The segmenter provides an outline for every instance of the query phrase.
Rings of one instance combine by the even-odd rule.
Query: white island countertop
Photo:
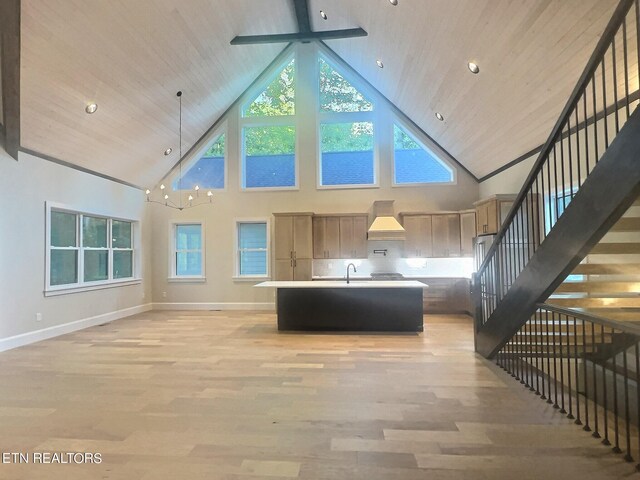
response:
[[[394,281],[362,281],[354,280],[347,284],[345,280],[340,281],[268,281],[257,284],[255,287],[288,288],[312,288],[316,289],[329,288],[421,288],[425,288],[429,286],[419,281],[406,280]]]

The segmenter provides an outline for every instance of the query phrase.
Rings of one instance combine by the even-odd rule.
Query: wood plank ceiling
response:
[[[371,0],[311,0],[311,13],[314,30],[361,26],[370,33],[367,38],[325,42],[479,178],[545,142],[617,4],[617,0],[463,0],[441,1],[399,0],[395,7],[387,0],[379,0],[374,7]],[[480,65],[479,75],[472,75],[466,66],[470,60]],[[441,112],[446,121],[440,123],[434,112]],[[384,69],[377,68],[376,59],[383,60]],[[327,14],[328,20],[321,19],[320,9]]]
[[[154,185],[178,160],[178,103],[175,92],[183,89],[183,152],[187,151],[286,45],[229,46],[230,39],[241,33],[261,34],[296,30],[295,16],[288,0],[282,0],[138,0],[89,1],[84,0],[23,0],[22,23],[22,146],[140,186]],[[90,100],[99,104],[95,115],[87,115],[83,109]],[[168,146],[174,148],[170,157],[162,154]]]
[[[93,2],[82,0],[22,0],[22,146],[139,185],[154,185],[177,161],[177,90],[184,90],[184,153],[283,49],[283,45],[229,46],[229,41],[237,35],[296,31],[297,26],[291,0],[116,0]],[[616,5],[618,0],[456,0],[442,1],[400,0],[395,8],[388,0],[309,0],[313,30],[363,27],[370,37],[331,41],[326,43],[479,178],[544,142]],[[96,115],[84,114],[86,102],[95,101],[99,106]],[[466,69],[469,59],[480,64],[480,75],[473,75]],[[433,114],[441,111],[446,120],[440,123]],[[162,155],[166,147],[175,148],[171,156]],[[376,67],[376,58],[384,61],[385,69]],[[329,15],[326,21],[319,16],[321,8]]]

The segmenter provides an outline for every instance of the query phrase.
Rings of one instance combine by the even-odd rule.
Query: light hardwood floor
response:
[[[278,334],[274,314],[238,312],[151,312],[0,354],[0,450],[4,452],[102,452],[101,465],[0,465],[0,479],[127,479],[281,479],[350,480],[476,479],[485,480],[571,479],[598,480],[634,478],[633,465],[627,464],[498,369],[474,354],[471,320],[463,316],[426,316],[424,335],[326,335]]]

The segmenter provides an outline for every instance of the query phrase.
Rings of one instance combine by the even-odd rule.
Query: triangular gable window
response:
[[[248,117],[265,117],[291,115],[295,115],[295,59],[292,59],[278,74],[273,77],[267,87],[252,100],[243,110],[243,116]]]
[[[337,113],[346,112],[365,112],[373,110],[373,104],[354,86],[340,73],[331,65],[321,57],[319,59],[319,78],[320,112],[333,112]]]
[[[418,143],[415,138],[399,125],[394,124],[394,184],[452,183],[454,180],[453,170],[430,151]]]
[[[203,189],[223,189],[225,185],[225,135],[223,134],[211,145],[200,159],[196,162],[185,172],[183,172],[182,178],[176,179],[173,183],[173,190],[192,190],[197,186]]]

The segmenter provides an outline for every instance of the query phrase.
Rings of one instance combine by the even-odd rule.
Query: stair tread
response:
[[[640,274],[640,263],[623,263],[619,264],[613,263],[590,263],[586,264],[579,264],[573,271],[574,274],[608,274],[612,275],[621,274]]]
[[[623,217],[617,222],[616,222],[610,230],[612,232],[627,232],[640,231],[640,217]]]
[[[640,243],[636,242],[608,242],[606,243],[600,243],[594,246],[588,255],[601,254],[640,254]]]
[[[640,293],[640,282],[630,281],[599,281],[601,280],[592,281],[586,280],[588,281],[577,281],[563,282],[556,290],[556,292],[591,292],[612,293],[612,294],[625,292]]]

